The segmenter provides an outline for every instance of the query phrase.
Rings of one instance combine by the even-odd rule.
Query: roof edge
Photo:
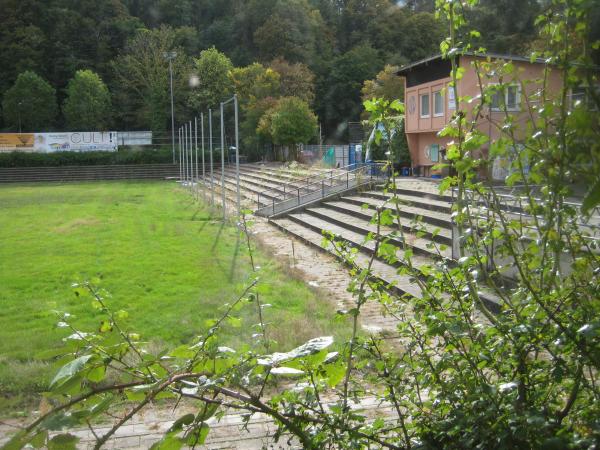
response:
[[[501,59],[511,61],[518,61],[537,64],[545,64],[546,60],[541,58],[537,58],[533,61],[529,58],[523,56],[506,54],[490,53],[485,53],[485,54],[473,52],[465,52],[460,55],[482,58]],[[440,59],[445,59],[442,54],[437,54],[400,67],[396,74],[396,75],[401,76],[406,72],[418,66],[427,64],[428,63]]]

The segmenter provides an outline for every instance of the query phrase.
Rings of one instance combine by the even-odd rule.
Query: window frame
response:
[[[445,100],[441,90],[438,90],[433,92],[432,97],[433,97],[432,101],[433,107],[433,116],[436,117],[442,117],[445,115],[444,104]],[[441,112],[436,112],[436,95],[439,95],[440,99]]]
[[[423,94],[419,94],[419,117],[424,119],[426,118],[430,118],[431,116],[431,96],[429,92]],[[427,96],[427,114],[423,114],[423,98]]]
[[[591,86],[588,84],[583,84],[578,86],[569,88],[568,95],[568,99],[569,109],[572,110],[575,108],[575,102],[579,101],[588,110],[593,112],[597,112],[598,110],[597,106],[591,97],[590,90],[595,89],[600,95],[600,85],[596,86]],[[575,89],[579,92],[574,93]]]
[[[508,83],[503,85],[504,89],[500,91],[495,92],[491,99],[490,104],[490,110],[493,112],[521,112],[521,85],[518,83]],[[508,102],[509,88],[516,88],[515,103],[515,107],[508,107]],[[504,102],[499,104],[498,106],[494,106],[494,99],[497,95],[499,99],[502,92],[504,96]],[[500,85],[500,83],[494,83],[490,86],[496,86]]]

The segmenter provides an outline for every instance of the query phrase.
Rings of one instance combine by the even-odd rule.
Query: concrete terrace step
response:
[[[393,267],[380,261],[375,259],[372,266],[374,276],[388,284],[392,284],[392,288],[397,294],[402,295],[406,294],[416,297],[420,297],[421,293],[417,285],[411,277],[404,275],[398,275],[397,270]],[[288,217],[277,219],[270,219],[270,222],[289,234],[314,247],[332,254],[340,260],[340,257],[329,249],[325,249],[320,245],[324,237],[320,233],[304,226],[294,221]],[[355,263],[361,267],[367,267],[370,259],[365,253],[359,252],[356,256]]]
[[[399,205],[400,216],[412,220],[421,216],[421,221],[424,228],[430,233],[439,228],[440,232],[445,229],[446,231],[442,236],[451,238],[450,230],[452,225],[450,218],[450,214],[437,211],[433,211],[419,207],[403,205]],[[342,201],[359,206],[368,205],[371,211],[381,206],[384,200],[380,198],[376,198],[372,196],[365,196],[363,192],[358,195],[346,196],[342,197]],[[391,210],[394,214],[397,208],[392,204],[388,202],[385,208]],[[410,228],[410,224],[403,224]]]
[[[358,233],[347,228],[336,224],[328,220],[318,213],[318,209],[314,215],[313,211],[309,210],[305,213],[295,214],[289,214],[289,218],[295,222],[313,230],[322,235],[325,230],[334,234],[336,239],[340,239],[357,248],[368,255],[372,255],[375,249],[375,241],[370,241],[365,244],[364,239],[366,234]],[[418,267],[432,263],[431,259],[420,255],[416,255],[412,257],[413,264]],[[395,254],[400,262],[395,266],[400,266],[404,257],[404,252],[399,248]],[[392,239],[392,243],[399,247],[402,242]]]
[[[450,214],[452,203],[448,201],[430,198],[421,195],[416,191],[411,191],[411,194],[401,194],[395,195],[399,200],[408,206],[413,206],[434,211]],[[389,200],[393,197],[393,193],[386,193],[382,191],[372,190],[361,192],[361,196],[375,198],[381,200]]]
[[[452,233],[450,228],[449,215],[447,221],[438,217],[427,217],[428,211],[423,211],[419,209],[401,206],[400,211],[401,216],[413,219],[414,217],[421,216],[423,220],[419,225],[419,230],[423,231],[428,238],[436,242],[447,245],[452,245]],[[380,202],[373,202],[374,199],[358,197],[344,197],[339,201],[325,202],[323,205],[334,210],[351,215],[353,217],[369,221],[374,217],[374,210],[379,206]],[[401,221],[402,229],[407,232],[414,232],[415,228],[409,223],[405,221]],[[393,207],[388,207],[394,214],[397,213]],[[369,210],[361,207],[365,204],[369,205]],[[431,224],[430,220],[435,223]]]
[[[259,182],[263,181],[271,184],[275,183],[278,188],[284,185],[288,184],[296,186],[301,186],[302,184],[297,181],[298,179],[291,177],[288,179],[282,179],[274,177],[267,173],[251,171],[240,171],[240,175],[253,179]],[[231,169],[226,169],[226,172],[235,177],[235,170],[230,168]]]
[[[324,219],[331,221],[336,224],[350,229],[366,236],[368,232],[377,233],[377,225],[370,223],[373,216],[370,210],[366,211],[358,206],[353,205],[342,202],[325,202],[322,207],[307,209],[313,214],[319,215]],[[427,256],[438,256],[437,251],[432,245],[432,240],[428,239],[420,238],[416,236],[411,228],[403,226],[403,231],[407,246],[412,247],[415,253]],[[440,230],[440,234],[434,237],[434,241],[448,248],[442,250],[440,245],[437,246],[444,258],[452,258],[452,252],[451,247],[452,241],[452,237],[447,235],[452,234],[447,230]],[[397,229],[385,226],[381,226],[381,232],[386,235],[398,230]],[[398,245],[403,244],[398,241]]]
[[[241,195],[256,203],[258,193],[262,192],[261,188],[258,185],[244,181],[240,179],[240,191]],[[237,186],[236,179],[232,177],[225,177],[225,189],[237,193]],[[269,200],[275,199],[275,197],[263,194],[261,200],[261,204],[267,205],[270,204]],[[220,191],[221,185],[220,173],[218,177],[214,176],[214,183],[215,189]],[[210,190],[210,177],[206,177],[203,181],[207,189]]]
[[[332,232],[342,231],[342,238],[348,242],[352,239],[357,240],[359,233],[351,234],[340,227],[332,225],[328,222],[321,221],[321,225],[325,227],[319,227],[316,221],[321,219],[306,217],[309,215],[291,214],[285,217],[277,219],[269,219],[269,221],[288,233],[308,244],[332,254],[337,258],[341,259],[339,255],[335,254],[331,248],[325,249],[320,246],[323,238],[320,230],[327,229]],[[421,297],[421,291],[414,277],[399,274],[397,268],[375,257],[372,267],[372,272],[375,277],[389,285],[391,290],[400,295],[409,295],[417,298]],[[479,286],[479,291],[483,302],[493,311],[499,312],[501,303],[499,298],[489,289],[485,286]],[[366,268],[370,259],[369,251],[362,247],[355,257],[355,262],[359,267]],[[429,265],[433,264],[432,258],[413,256],[415,267],[420,268],[425,264]]]

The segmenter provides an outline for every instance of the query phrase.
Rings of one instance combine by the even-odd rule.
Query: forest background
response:
[[[174,51],[175,115],[179,123],[197,116],[235,92],[242,102],[242,132],[245,146],[258,146],[263,141],[273,140],[265,113],[275,106],[278,98],[297,97],[304,102],[298,114],[304,114],[307,107],[315,113],[325,142],[347,142],[347,123],[361,118],[363,100],[377,96],[402,98],[402,85],[394,74],[395,67],[436,54],[447,24],[434,14],[435,0],[0,0],[0,95],[2,102],[0,128],[6,131],[107,130],[152,130],[156,136],[168,136],[170,128],[169,63],[164,55]],[[545,45],[537,37],[535,18],[546,8],[544,0],[484,0],[470,12],[469,22],[477,29],[486,31],[477,43],[493,53],[524,54]],[[600,7],[593,18],[591,41],[600,37]]]

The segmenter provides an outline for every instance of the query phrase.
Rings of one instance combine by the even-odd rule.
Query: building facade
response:
[[[451,62],[438,55],[401,68],[397,74],[405,79],[405,128],[414,174],[424,176],[434,176],[442,174],[433,167],[444,160],[446,146],[453,138],[437,136],[439,132],[450,122],[458,107],[469,116],[477,101],[465,102],[459,105],[457,96],[478,99],[481,94],[481,87],[499,83],[499,77],[489,73],[478,76],[474,61],[511,62],[514,69],[508,74],[503,74],[502,81],[508,87],[495,95],[490,105],[482,111],[477,121],[477,128],[489,137],[488,145],[481,149],[481,156],[486,156],[490,144],[499,137],[501,132],[496,124],[501,123],[507,113],[513,115],[516,133],[525,133],[529,107],[540,97],[541,78],[546,67],[542,61],[531,62],[524,58],[505,55],[486,55],[488,56],[464,55],[459,57],[458,64],[463,74],[457,85],[457,91],[451,88]],[[558,72],[550,71],[547,84],[548,88],[551,92],[559,92],[561,85],[561,78]],[[524,105],[526,98],[529,105]],[[498,98],[501,94],[505,99]]]

